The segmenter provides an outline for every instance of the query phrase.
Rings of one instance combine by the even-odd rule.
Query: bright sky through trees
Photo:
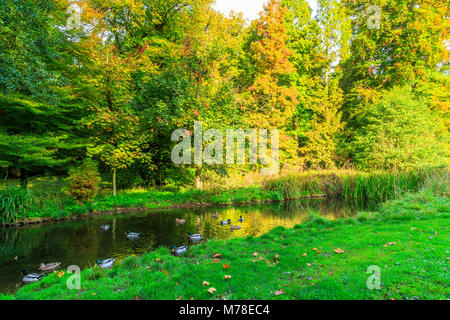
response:
[[[215,8],[221,12],[227,14],[232,10],[236,12],[243,12],[245,18],[252,20],[258,18],[259,12],[263,10],[263,6],[268,0],[216,0]],[[317,0],[307,0],[314,12],[317,8]]]

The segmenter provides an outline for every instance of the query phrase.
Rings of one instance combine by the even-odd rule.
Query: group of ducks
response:
[[[127,231],[125,234],[128,239],[136,239],[140,237],[140,233],[138,233]],[[102,225],[101,227],[102,231],[108,231],[110,227],[109,225]]]
[[[22,282],[25,284],[29,284],[37,282],[43,279],[44,276],[49,273],[58,270],[62,264],[59,262],[53,262],[55,263],[46,264],[42,263],[39,268],[42,273],[30,273],[26,270],[23,270],[23,275]],[[97,260],[97,265],[102,268],[106,269],[111,268],[114,263],[116,259],[111,258],[109,259],[101,260]],[[140,234],[141,233],[129,232],[124,233],[128,239],[135,239],[139,238]],[[101,227],[102,231],[108,231],[111,227],[108,225],[102,225]]]
[[[51,263],[47,264],[41,263],[39,269],[42,273],[28,273],[28,271],[27,270],[23,270],[23,280],[22,278],[23,283],[28,284],[33,283],[39,281],[43,278],[46,273],[49,273],[54,271],[60,268],[61,264],[60,262],[54,262],[56,263]]]
[[[22,282],[25,284],[29,284],[37,282],[43,279],[43,277],[47,274],[55,271],[59,269],[61,265],[61,262],[53,262],[55,263],[51,263],[47,264],[41,263],[39,269],[42,273],[28,273],[28,271],[27,270],[23,270],[23,275]],[[105,260],[97,260],[97,265],[102,268],[111,268],[115,261],[115,259],[107,259]]]
[[[231,221],[229,218],[228,220],[224,220],[220,221],[220,222],[222,226],[229,225],[231,230],[238,230],[243,228],[239,225],[231,225]],[[244,220],[241,215],[238,222],[244,222]],[[218,216],[218,213],[217,212],[214,216],[217,220]]]
[[[238,225],[231,225],[231,219],[227,219],[229,220],[224,220],[220,221],[221,226],[230,225],[230,227],[231,231],[236,230],[242,229],[242,226]],[[195,243],[200,241],[203,239],[203,235],[199,234],[193,234],[189,231],[188,236],[189,240]],[[186,252],[188,247],[186,246],[179,246],[181,247],[174,246],[172,252],[176,255],[180,255]],[[176,222],[178,224],[184,224],[186,221],[183,219],[178,219],[177,217]],[[212,216],[216,219],[218,219],[218,212],[217,212]],[[239,222],[244,222],[244,218],[240,215]]]
[[[29,273],[25,270],[23,270],[23,283],[28,284],[40,281],[46,274],[58,270],[62,264],[58,262],[47,264],[41,263],[39,269],[42,273]],[[112,258],[108,259],[102,260],[97,260],[97,265],[102,268],[107,269],[112,267],[116,259]],[[203,234],[193,234],[190,232],[188,232],[188,237],[190,241],[194,242],[199,242],[203,240]],[[188,246],[173,246],[173,253],[176,255],[181,255],[187,251]],[[229,225],[231,230],[238,230],[242,228],[240,225],[231,225],[231,219],[219,221],[222,226]],[[127,231],[125,234],[128,239],[136,239],[140,237],[140,233],[133,232]],[[110,229],[110,225],[102,225],[101,227],[102,231],[106,232]],[[178,219],[177,217],[176,222],[178,224],[184,224],[186,221],[183,219]],[[212,216],[216,219],[218,219],[218,214],[217,212]],[[240,215],[239,222],[243,222],[245,220]]]

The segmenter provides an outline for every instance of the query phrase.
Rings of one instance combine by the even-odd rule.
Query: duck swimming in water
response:
[[[199,234],[193,234],[190,232],[189,231],[188,236],[190,240],[195,242],[196,241],[201,241],[203,237],[203,235]]]
[[[242,216],[240,216],[239,220],[240,222],[244,222],[244,220]]]
[[[230,228],[232,230],[237,230],[242,229],[242,227],[238,225],[231,225]]]
[[[47,272],[51,272],[57,270],[61,266],[61,262],[54,262],[56,263],[51,263],[47,264],[41,263],[39,269],[40,271]]]
[[[219,223],[221,223],[221,225],[226,225],[231,223],[231,220],[229,219],[227,220],[223,220]]]
[[[185,224],[186,222],[186,220],[182,219],[178,219],[178,218],[174,221],[178,224]]]
[[[102,231],[108,231],[110,227],[109,225],[102,225],[101,227]]]
[[[127,238],[131,239],[135,239],[139,238],[140,234],[141,233],[129,232],[129,231],[125,233],[127,237]]]
[[[218,219],[218,215],[219,216],[217,211],[213,216],[215,219]]]

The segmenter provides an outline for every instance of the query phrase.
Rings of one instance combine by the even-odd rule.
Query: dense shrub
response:
[[[446,144],[439,121],[426,106],[414,99],[409,89],[405,88],[394,88],[383,96],[379,102],[369,105],[357,116],[358,128],[354,133],[353,139],[349,145],[349,151],[356,165],[362,169],[402,170],[407,169],[441,165],[447,163]]]
[[[67,179],[68,184],[66,188],[66,193],[80,202],[90,200],[96,196],[98,192],[99,188],[100,179],[96,163],[91,160],[86,160],[80,167],[72,168],[69,172],[69,176]]]

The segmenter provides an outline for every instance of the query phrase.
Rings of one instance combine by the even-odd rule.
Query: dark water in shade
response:
[[[304,221],[310,211],[313,210],[330,219],[335,219],[351,216],[358,210],[375,208],[357,208],[333,199],[310,199],[286,203],[218,208],[183,209],[154,211],[147,213],[96,217],[96,218],[55,224],[37,225],[13,228],[0,228],[0,292],[12,293],[20,286],[22,269],[37,273],[40,263],[62,262],[63,270],[70,265],[77,265],[83,268],[93,266],[98,259],[115,258],[119,259],[131,254],[142,254],[161,246],[190,245],[187,236],[188,232],[203,234],[206,239],[226,239],[249,236],[259,236],[278,226],[291,227]],[[221,226],[219,221],[231,219],[233,224],[242,226],[241,230],[230,231],[229,226]],[[138,240],[128,240],[124,233],[128,231],[142,233]],[[186,219],[185,225],[178,225],[174,222],[176,218]],[[108,224],[112,227],[106,232],[102,232],[100,225]],[[245,219],[243,223],[238,222],[240,215]],[[212,216],[218,211],[218,220]]]

